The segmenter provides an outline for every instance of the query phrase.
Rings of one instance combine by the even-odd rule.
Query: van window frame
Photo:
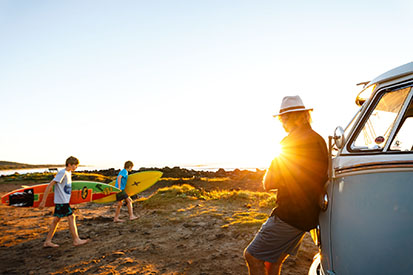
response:
[[[350,136],[346,145],[347,153],[341,155],[366,155],[389,154],[411,154],[411,152],[404,152],[389,150],[390,146],[394,139],[396,134],[401,126],[401,122],[404,117],[405,112],[411,101],[413,96],[413,81],[409,81],[404,83],[381,87],[374,94],[372,100],[367,100],[365,104],[371,102],[364,114],[365,115],[361,114],[361,120],[355,124],[358,125],[353,129],[355,129]],[[392,128],[388,138],[384,147],[380,149],[364,149],[366,150],[352,148],[352,145],[359,134],[362,130],[366,122],[370,117],[372,113],[375,109],[380,100],[382,99],[383,95],[389,92],[403,89],[408,87],[412,87],[404,102],[395,120],[395,127]]]
[[[404,123],[408,117],[406,117],[406,113],[409,106],[413,104],[413,96],[411,95],[413,90],[413,82],[412,84],[410,93],[406,100],[407,103],[406,106],[403,106],[404,110],[404,112],[400,119],[400,120],[397,126],[394,130],[394,133],[392,133],[392,138],[391,138],[386,146],[386,152],[390,153],[403,154],[412,154],[413,152],[413,151],[405,151],[391,150],[390,148],[394,141],[394,140],[397,136],[397,135],[404,124]],[[413,119],[413,116],[411,116],[412,117]]]

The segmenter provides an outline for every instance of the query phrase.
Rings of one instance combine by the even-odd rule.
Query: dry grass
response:
[[[223,222],[221,228],[235,227],[242,231],[249,230],[253,227],[257,227],[265,221],[271,209],[275,206],[276,198],[275,194],[271,194],[260,192],[256,192],[241,190],[231,191],[227,190],[213,191],[207,192],[196,188],[190,185],[184,184],[179,186],[177,185],[160,189],[148,198],[143,198],[138,200],[142,206],[147,209],[156,209],[157,213],[161,213],[171,222],[180,222],[185,219],[189,218],[217,219]]]
[[[187,184],[177,185],[169,187],[162,188],[148,198],[141,199],[142,203],[148,207],[167,205],[171,203],[178,203],[187,200],[200,200],[211,201],[209,200],[221,201],[225,203],[248,203],[250,207],[254,205],[261,208],[272,208],[275,206],[276,198],[275,194],[260,192],[255,192],[244,190],[214,190],[209,192],[199,189]]]

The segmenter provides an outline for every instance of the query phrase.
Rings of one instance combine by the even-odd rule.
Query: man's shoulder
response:
[[[324,142],[325,144],[325,141],[323,137],[311,127],[306,128],[302,131],[305,133],[304,136],[314,139],[316,139]]]
[[[310,128],[310,130],[312,133],[312,134],[316,136],[320,139],[324,140],[324,139],[319,133],[314,130],[315,129]]]
[[[323,137],[310,127],[303,127],[296,131],[295,131],[286,136],[281,142],[283,144],[288,146],[288,144],[295,145],[301,144],[303,145],[307,144],[320,143],[327,145]]]

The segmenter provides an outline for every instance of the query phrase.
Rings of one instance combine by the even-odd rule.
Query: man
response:
[[[277,207],[273,209],[272,213],[256,235],[254,239],[244,251],[244,257],[251,275],[262,274],[280,274],[282,264],[288,256],[296,254],[306,231],[310,230],[316,227],[318,223],[319,207],[319,199],[323,192],[323,186],[327,180],[328,160],[327,146],[323,138],[310,127],[311,119],[310,113],[311,109],[306,109],[299,96],[288,96],[283,99],[280,110],[274,117],[278,117],[288,135],[281,141],[282,153],[273,160],[263,180],[264,190],[277,190]]]

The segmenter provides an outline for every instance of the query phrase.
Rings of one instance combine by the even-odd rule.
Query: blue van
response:
[[[357,113],[346,128],[337,127],[333,136],[328,138],[331,159],[329,175],[329,181],[326,185],[326,192],[321,203],[324,210],[320,215],[317,241],[321,252],[316,256],[308,274],[344,275],[349,274],[413,274],[413,181],[413,61],[391,70],[366,83],[365,87],[355,101],[361,107]]]

